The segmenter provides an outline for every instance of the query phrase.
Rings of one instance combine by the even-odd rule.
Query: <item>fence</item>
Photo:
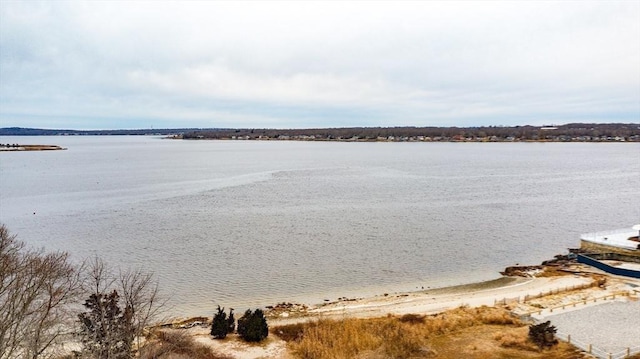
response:
[[[610,299],[614,299],[617,297],[624,297],[622,296],[628,297],[631,295],[629,291],[619,291],[611,294],[606,295],[599,297],[577,301],[575,301],[552,307],[549,307],[530,312],[524,315],[530,315],[534,314],[541,315],[543,311],[548,310],[549,313],[553,313],[554,310],[575,307],[580,304],[585,305],[592,302],[594,303],[600,301]]]
[[[621,351],[615,353],[609,352],[601,348],[594,346],[590,343],[586,343],[571,337],[570,334],[558,331],[556,337],[594,356],[599,359],[619,359],[626,358],[637,353],[640,353],[640,346],[628,347]],[[549,310],[549,313],[553,313],[554,310],[560,309],[565,309],[568,307],[574,307],[579,304],[586,304],[590,302],[595,302],[610,299],[614,299],[620,296],[629,296],[632,294],[627,291],[622,291],[596,298],[574,302],[550,308],[544,308]],[[542,314],[543,309],[531,312],[525,315],[527,319],[536,324],[542,323],[542,319],[538,319],[530,315],[535,314]]]
[[[526,295],[522,297],[517,297],[498,299],[494,299],[494,306],[500,304],[504,305],[518,303],[525,303],[533,299],[539,298],[551,295],[556,294],[577,290],[585,289],[598,286],[599,285],[598,281],[594,281],[582,285],[568,286],[547,291],[532,295]]]
[[[563,332],[558,331],[555,336],[559,339],[564,341],[570,344],[599,359],[623,359],[640,352],[640,346],[628,347],[621,351],[615,353],[609,352],[605,350],[592,345],[592,344],[583,342],[571,337],[571,335]],[[536,325],[543,321],[532,317],[531,319]]]
[[[629,347],[618,352],[612,353],[584,342],[575,339],[571,337],[571,335],[561,332],[556,332],[556,338],[565,341],[574,346],[600,359],[619,359],[626,358],[632,355],[640,352],[640,346]]]

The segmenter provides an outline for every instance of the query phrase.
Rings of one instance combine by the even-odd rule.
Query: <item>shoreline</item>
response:
[[[0,147],[0,152],[5,152],[28,151],[43,151],[60,150],[64,150],[68,149],[57,145],[26,145],[14,144],[8,145],[2,144]]]
[[[497,279],[461,285],[369,297],[357,299],[345,299],[341,301],[308,306],[304,304],[282,303],[269,309],[265,313],[269,327],[276,331],[279,327],[328,320],[369,319],[409,315],[432,316],[462,307],[477,308],[482,307],[503,308],[522,321],[545,320],[551,315],[584,310],[585,315],[602,304],[616,302],[634,302],[640,293],[636,288],[640,286],[640,279],[613,276],[580,264],[570,264],[559,271],[555,268],[545,267],[550,272],[527,276],[504,276]],[[210,317],[199,317],[172,323],[163,327],[184,330],[197,342],[204,345],[219,353],[238,359],[291,358],[286,341],[276,335],[257,345],[242,342],[236,335],[224,340],[210,339]],[[606,326],[606,318],[597,325]]]
[[[534,296],[544,292],[562,291],[567,288],[593,285],[594,279],[590,276],[565,275],[554,277],[505,277],[494,280],[455,286],[401,293],[390,295],[382,295],[357,299],[350,299],[310,306],[304,304],[280,305],[268,310],[267,316],[274,325],[279,325],[306,320],[350,317],[367,318],[418,313],[425,314],[434,314],[463,306],[477,307],[482,306],[495,306],[499,301],[512,300],[518,301],[526,296]]]
[[[336,319],[347,317],[367,318],[418,313],[425,314],[434,314],[462,306],[478,307],[483,306],[494,306],[498,303],[511,300],[517,301],[527,296],[533,297],[546,292],[562,292],[568,288],[596,286],[594,275],[582,273],[574,274],[566,273],[562,275],[544,277],[504,276],[494,279],[466,284],[392,293],[383,293],[355,298],[342,297],[337,300],[318,303],[282,302],[276,304],[261,306],[271,325],[282,325],[323,318]],[[212,320],[207,315],[176,317],[162,324],[180,328],[188,328]]]

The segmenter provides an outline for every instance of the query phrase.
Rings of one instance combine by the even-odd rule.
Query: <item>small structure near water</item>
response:
[[[584,234],[580,236],[581,242],[581,248],[584,253],[578,254],[578,262],[592,266],[612,274],[640,278],[640,223],[630,228],[599,232]]]
[[[581,242],[581,249],[587,252],[594,253],[616,253],[620,254],[640,257],[640,224],[628,228],[583,234],[580,236]]]
[[[617,253],[595,253],[591,254],[578,254],[577,259],[578,263],[586,264],[604,271],[611,274],[635,278],[640,278],[640,257],[625,255]]]

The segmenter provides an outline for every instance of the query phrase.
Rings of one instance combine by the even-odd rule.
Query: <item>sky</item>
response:
[[[23,127],[80,129],[187,128],[281,128],[421,126],[480,126],[555,125],[576,122],[611,123],[640,123],[640,1],[374,1],[281,2],[155,1],[24,1],[0,0],[0,127]]]

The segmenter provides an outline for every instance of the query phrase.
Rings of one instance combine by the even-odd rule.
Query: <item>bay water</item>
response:
[[[49,144],[67,147],[67,151],[17,152],[0,153],[0,221],[32,247],[68,251],[76,262],[96,255],[115,267],[138,268],[154,274],[173,307],[173,316],[210,315],[217,305],[238,308],[261,307],[283,301],[314,303],[345,297],[356,297],[469,283],[497,278],[506,265],[538,263],[579,244],[579,233],[627,227],[640,223],[640,143],[346,143],[340,142],[171,140],[148,136],[60,136],[56,137],[0,137],[0,143]]]

